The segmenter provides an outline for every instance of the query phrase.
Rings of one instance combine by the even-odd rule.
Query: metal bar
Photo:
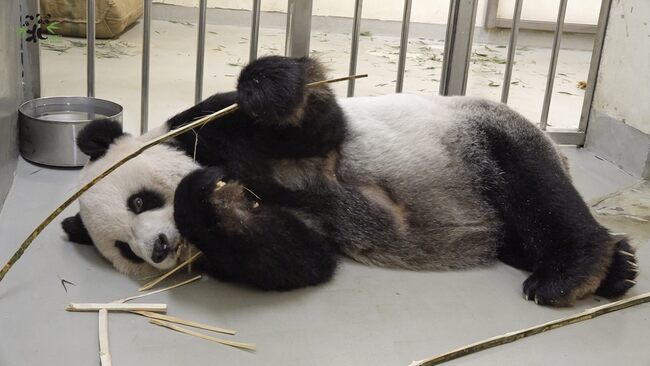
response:
[[[199,20],[197,40],[197,54],[195,76],[195,104],[198,104],[202,99],[203,80],[204,70],[205,49],[206,27],[207,0],[200,0],[199,5]]]
[[[476,18],[477,0],[451,0],[448,21],[440,87],[440,95],[464,95],[466,90],[468,72],[473,40],[473,32]]]
[[[309,56],[310,48],[311,22],[313,0],[288,0],[287,22],[285,46],[285,56],[292,57],[298,57]]]
[[[251,27],[250,46],[249,59],[249,63],[257,58],[258,45],[260,22],[261,4],[261,0],[253,0],[252,12]]]
[[[23,94],[22,96],[23,100],[29,100],[41,97],[41,81],[40,58],[40,42],[27,42],[23,36],[20,43],[21,53],[23,86],[22,90]],[[34,15],[39,13],[39,0],[20,0],[19,5],[20,9],[19,13],[23,21],[25,15]]]
[[[405,73],[406,54],[408,45],[408,37],[410,22],[412,4],[412,0],[405,0],[404,5],[401,34],[397,76],[396,81],[396,92],[401,93],[403,89],[403,85]]]
[[[95,0],[87,0],[86,36],[87,44],[87,96],[94,97],[95,93]]]
[[[517,38],[519,30],[519,23],[521,15],[523,0],[516,0],[513,16],[512,27],[510,34],[507,57],[504,75],[504,79],[502,89],[501,102],[507,104],[510,86],[516,48]]]
[[[148,113],[149,91],[150,44],[151,13],[151,6],[152,0],[144,0],[143,44],[142,67],[141,92],[141,126],[140,131],[142,135],[148,131]]]
[[[547,136],[553,140],[556,144],[563,145],[583,145],[586,137],[585,132],[572,130],[550,130],[546,132]]]
[[[559,8],[557,22],[555,32],[553,45],[547,81],[540,122],[540,127],[542,130],[546,130],[554,82],[562,34],[567,5],[568,0],[561,0]]]
[[[587,131],[589,122],[590,115],[594,97],[594,93],[597,82],[599,68],[601,60],[602,50],[605,38],[612,0],[602,0],[601,5],[598,24],[598,28],[594,42],[593,50],[587,82],[587,87],[584,98],[579,126],[579,131]],[[580,145],[584,145],[584,140],[583,140]]]
[[[355,9],[354,13],[352,35],[350,56],[349,75],[355,75],[357,66],[358,58],[358,50],[360,35],[360,25],[361,21],[362,9],[363,0],[355,0]],[[347,96],[351,98],[354,94],[355,84],[355,79],[349,79],[348,84]]]

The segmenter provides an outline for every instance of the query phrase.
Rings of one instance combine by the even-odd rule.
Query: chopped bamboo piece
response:
[[[139,298],[155,294],[176,288],[190,283],[198,280],[202,278],[201,274],[197,276],[171,286],[141,294],[128,297],[122,299],[114,300],[113,303],[123,303]]]
[[[14,265],[22,256],[38,235],[66,208],[72,204],[77,198],[112,172],[130,160],[139,155],[146,150],[167,140],[192,130],[197,127],[202,127],[208,123],[234,112],[239,108],[238,104],[234,103],[220,110],[208,115],[204,116],[197,120],[183,125],[145,143],[135,151],[126,156],[108,168],[78,190],[74,193],[39,224],[21,244],[4,266],[0,270],[0,282]],[[365,74],[363,75],[353,75],[345,77],[314,82],[306,85],[308,87],[315,87],[324,84],[366,77],[369,75]]]
[[[99,344],[100,360],[101,366],[112,366],[112,361],[109,348],[108,321],[108,310],[104,308],[99,310]]]
[[[145,311],[131,311],[134,313],[144,316],[148,318],[166,321],[173,323],[180,324],[200,329],[221,333],[231,335],[235,335],[237,331],[216,327],[212,326],[171,316]]]
[[[430,366],[437,365],[471,354],[501,345],[507,344],[523,338],[559,328],[568,325],[584,321],[598,317],[602,315],[645,303],[650,301],[650,292],[607,304],[592,308],[576,314],[525,329],[511,332],[468,345],[464,347],[433,357],[423,360],[413,362],[409,366]]]
[[[154,319],[150,319],[150,323],[165,327],[176,331],[214,342],[238,348],[249,350],[255,350],[256,347],[255,344],[245,343],[226,340],[213,337],[202,334],[182,327],[171,324],[171,323]]]
[[[203,253],[199,252],[194,255],[171,270],[163,275],[139,288],[139,291],[145,291],[150,289],[179,270],[196,260]]]
[[[128,303],[70,303],[66,309],[66,311],[75,312],[79,312],[98,311],[104,309],[108,311],[132,311],[136,310],[143,311],[159,312],[166,313],[167,309],[167,305],[158,303],[134,303],[136,304]]]

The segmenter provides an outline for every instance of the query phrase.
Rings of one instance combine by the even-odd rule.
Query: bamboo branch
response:
[[[573,315],[521,330],[511,332],[468,345],[452,351],[433,357],[423,360],[413,362],[409,366],[430,366],[437,365],[465,356],[491,348],[513,342],[521,339],[527,337],[576,323],[592,319],[613,312],[648,302],[650,302],[650,292],[589,309]]]
[[[108,310],[104,308],[99,310],[99,344],[100,360],[101,366],[112,366],[112,361],[109,348],[108,319]]]
[[[64,210],[74,202],[75,200],[109,174],[130,160],[136,157],[146,150],[160,143],[208,123],[236,111],[239,107],[237,102],[227,107],[213,113],[205,116],[195,121],[181,126],[147,142],[134,152],[128,155],[101,173],[73,194],[40,223],[23,242],[6,263],[0,271],[0,282],[14,265],[21,257],[34,240],[44,229],[48,225]],[[306,85],[309,87],[318,86],[327,83],[331,83],[345,80],[361,78],[368,75],[355,75],[339,78],[315,82]]]
[[[161,276],[146,284],[137,290],[141,291],[145,291],[150,289],[170,276],[199,258],[202,254],[200,251],[191,257],[174,268]]]
[[[124,298],[112,301],[114,303],[124,303],[135,299],[140,298],[151,295],[170,290],[193,282],[202,278],[203,276],[199,275],[192,278],[174,285],[163,288],[158,290],[152,291],[145,293]]]
[[[167,315],[160,314],[146,311],[131,311],[133,313],[144,316],[148,318],[166,321],[173,323],[180,324],[188,326],[195,328],[226,334],[231,335],[235,335],[237,331],[216,327],[200,323],[179,318]]]
[[[98,311],[104,309],[108,311],[121,311],[125,312],[138,310],[139,311],[143,311],[160,312],[165,313],[167,310],[167,305],[158,303],[138,303],[134,304],[126,303],[70,303],[66,309],[66,311],[75,312],[81,312]]]
[[[245,343],[221,339],[205,335],[185,328],[171,324],[171,323],[154,319],[150,319],[150,323],[165,327],[182,333],[221,344],[243,349],[250,350],[255,350],[256,347],[255,344]]]

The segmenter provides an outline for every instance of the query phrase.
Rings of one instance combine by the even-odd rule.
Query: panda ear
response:
[[[89,123],[88,125],[81,130],[77,136],[77,145],[81,151],[88,155],[91,161],[93,161],[103,156],[115,139],[124,135],[121,125],[117,122],[110,120],[98,120]]]
[[[70,241],[85,245],[93,245],[93,242],[85,226],[82,221],[79,212],[75,215],[67,218],[63,220],[62,225],[63,230],[66,232]]]

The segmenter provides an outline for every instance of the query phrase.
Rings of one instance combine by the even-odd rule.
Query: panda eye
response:
[[[127,205],[130,211],[137,214],[150,210],[163,207],[164,205],[164,201],[163,196],[159,193],[154,191],[148,190],[143,190],[129,197],[127,201]]]
[[[143,199],[140,197],[136,197],[133,202],[134,207],[134,211],[136,211],[136,213],[141,212],[143,207],[144,203]]]

